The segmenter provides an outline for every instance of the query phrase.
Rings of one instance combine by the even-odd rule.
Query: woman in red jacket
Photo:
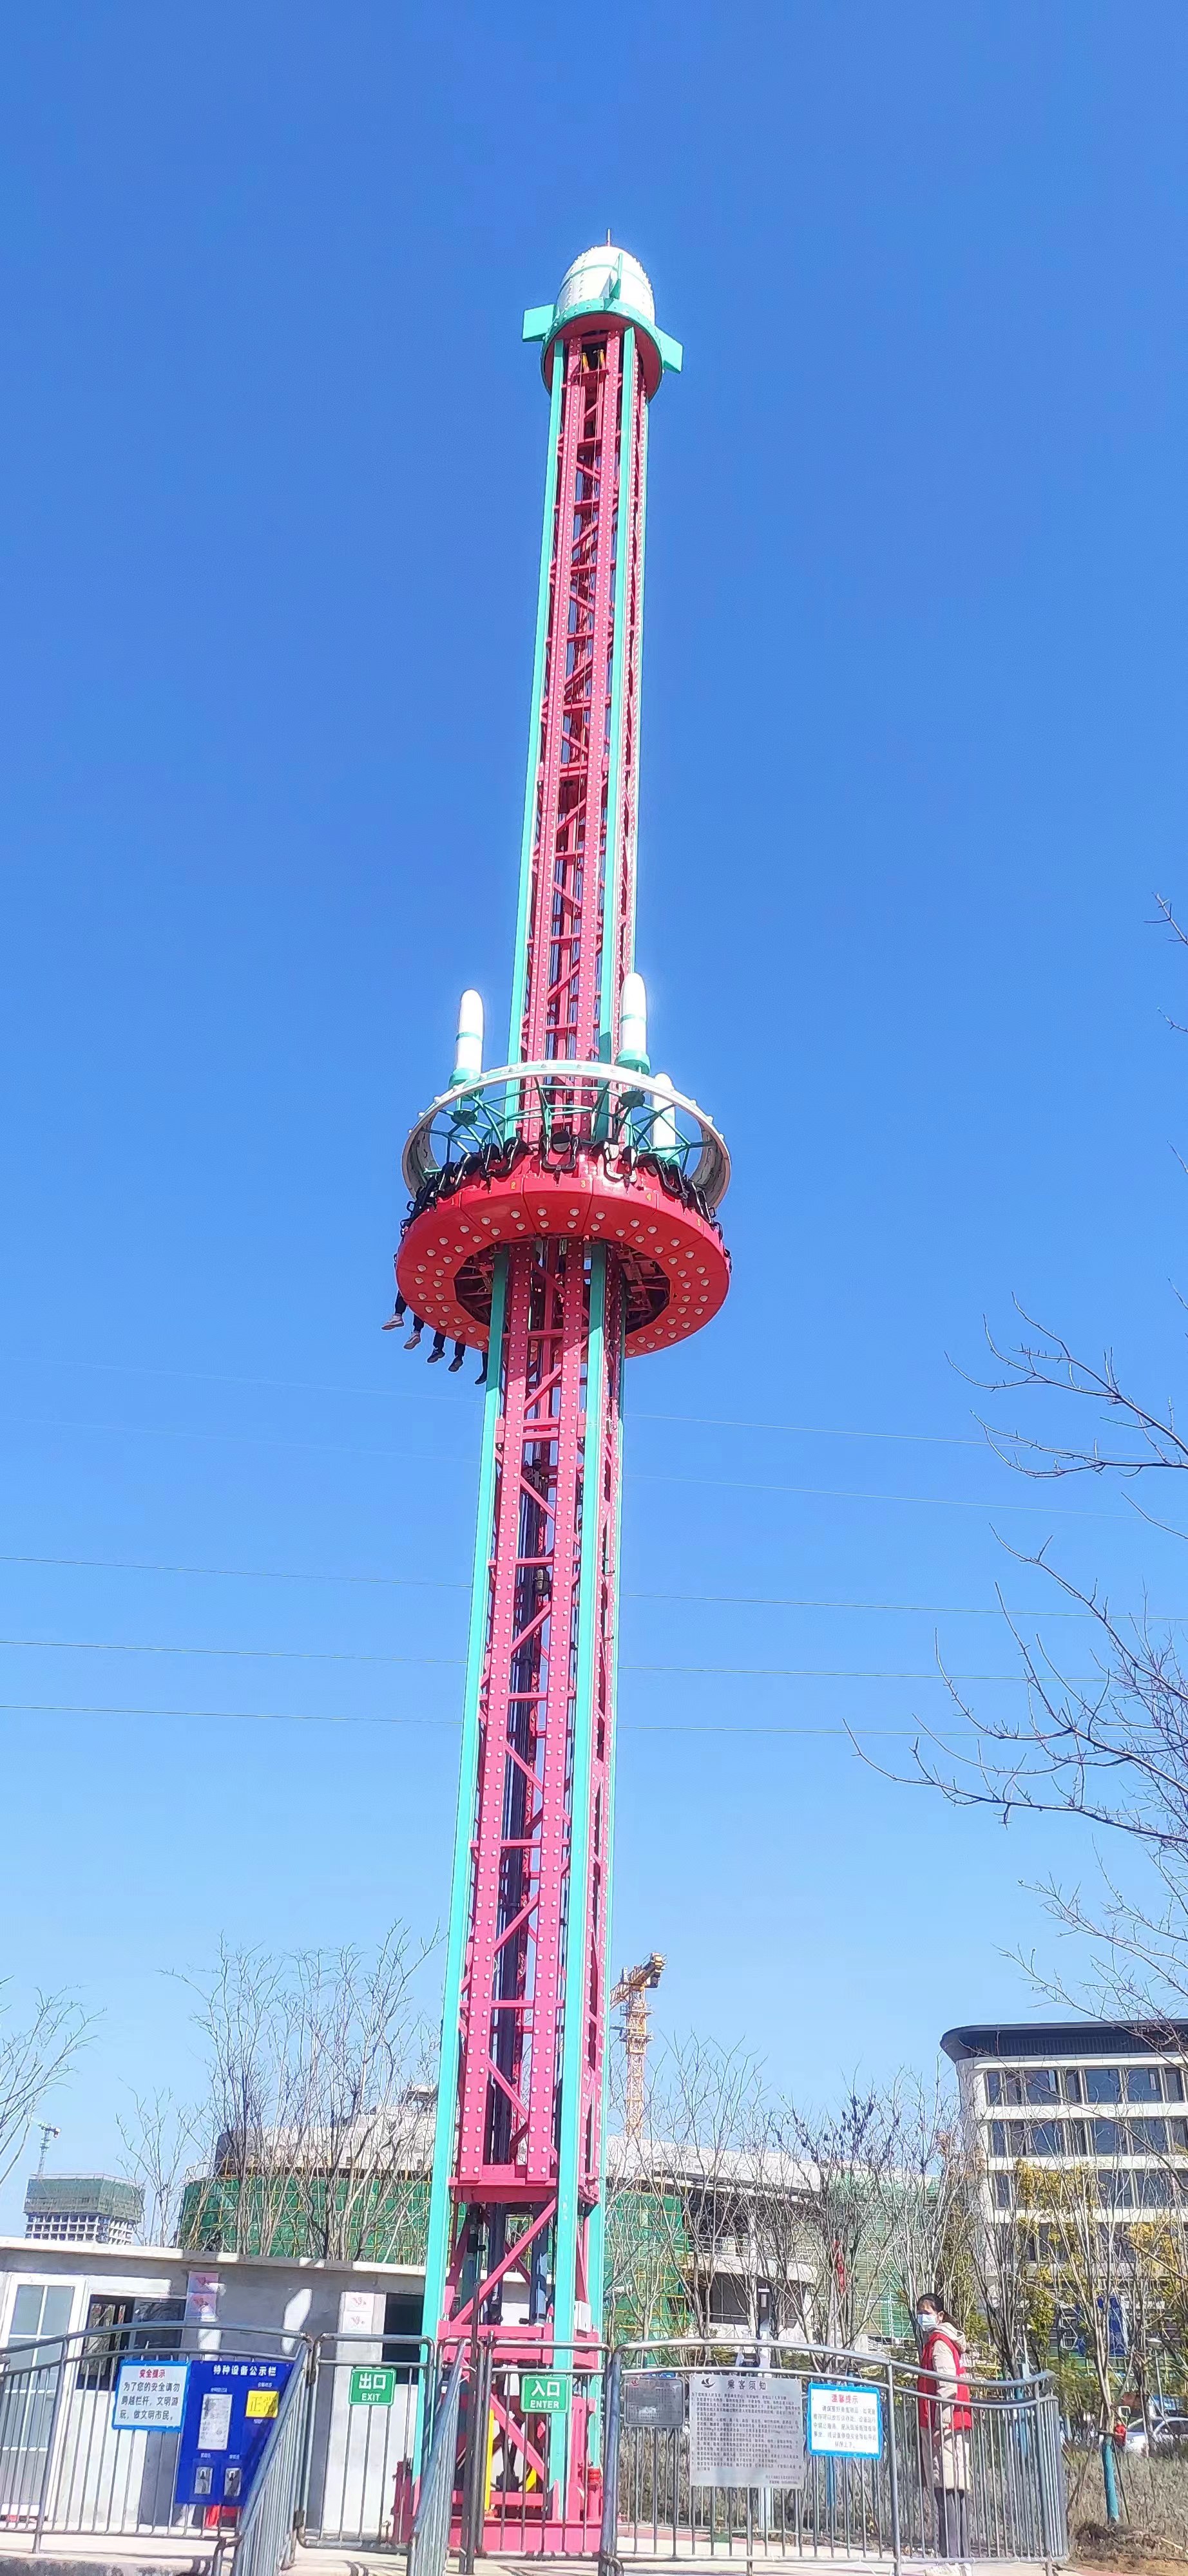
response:
[[[963,2337],[936,2294],[927,2294],[918,2301],[916,2320],[921,2342],[918,2412],[921,2434],[931,2453],[939,2551],[946,2557],[964,2559],[968,2554],[969,2435],[973,2421]]]

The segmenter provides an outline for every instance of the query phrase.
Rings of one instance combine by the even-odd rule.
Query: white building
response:
[[[940,2045],[956,2067],[966,2143],[983,2164],[991,2209],[1010,2210],[1014,2201],[1013,2169],[1022,2160],[1068,2165],[1091,2160],[1109,2180],[1104,2197],[1115,2210],[1154,2210],[1188,2202],[1188,2022],[1170,2022],[1154,2027],[1087,2021],[962,2026],[945,2033]]]

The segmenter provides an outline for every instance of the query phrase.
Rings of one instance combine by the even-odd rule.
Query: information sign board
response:
[[[352,2406],[390,2406],[393,2402],[396,2384],[396,2369],[390,2366],[367,2365],[353,2367],[350,2372],[349,2401]]]
[[[113,2430],[141,2430],[176,2431],[182,2426],[189,2363],[141,2363],[125,2359],[119,2363],[111,2421]]]
[[[692,2374],[689,2385],[690,2481],[695,2485],[800,2487],[803,2483],[805,2463],[803,2382],[799,2377],[780,2371],[717,2371]]]
[[[683,2427],[685,2420],[684,2384],[680,2373],[656,2369],[629,2373],[624,2377],[622,2400],[624,2425],[628,2429],[676,2431]]]
[[[288,2358],[238,2358],[204,2355],[190,2361],[175,2482],[176,2504],[199,2503],[212,2509],[223,2504],[238,2507],[245,2502],[279,2413],[280,2400],[295,2363]]]
[[[563,2413],[567,2411],[570,2403],[570,2379],[568,2373],[538,2373],[524,2372],[521,2377],[520,2399],[524,2415]]]
[[[883,2446],[881,2390],[868,2384],[844,2385],[810,2383],[808,2390],[808,2449],[813,2455],[880,2459]]]

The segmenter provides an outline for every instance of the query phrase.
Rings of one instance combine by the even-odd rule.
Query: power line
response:
[[[64,1714],[68,1716],[108,1716],[176,1720],[412,1727],[457,1731],[461,1719],[454,1718],[346,1715],[341,1713],[159,1708],[113,1704],[0,1702],[0,1712],[24,1714]],[[846,1726],[726,1725],[712,1721],[621,1721],[619,1731],[633,1734],[678,1732],[732,1736],[737,1735],[851,1738]],[[913,1728],[864,1728],[862,1733],[880,1737],[910,1739],[917,1730]]]
[[[975,1510],[991,1513],[1000,1511],[1040,1513],[1051,1522],[1067,1517],[1122,1518],[1119,1514],[1088,1508],[1066,1506],[1055,1512],[1044,1504],[1015,1502],[1006,1497],[969,1499],[932,1495],[889,1494],[856,1489],[828,1489],[789,1484],[634,1470],[625,1471],[627,1483],[657,1483],[709,1487],[722,1490],[788,1494],[817,1499],[856,1500],[899,1507],[918,1505]]]
[[[0,1553],[0,1563],[96,1570],[116,1570],[175,1575],[189,1575],[300,1583],[333,1583],[390,1588],[468,1589],[466,1582],[453,1579],[282,1569],[258,1569],[130,1560],[114,1560],[6,1553]]]
[[[1004,1495],[994,1500],[925,1495],[886,1494],[859,1489],[839,1489],[628,1469],[624,1478],[629,1485],[645,1483],[794,1495],[814,1499],[855,1500],[898,1507],[921,1505],[995,1512],[999,1511],[1039,1513],[1051,1522],[1073,1517],[1120,1518],[1120,1514],[1076,1506],[1053,1509],[1045,1504],[1016,1502]],[[14,1428],[61,1429],[136,1437],[173,1438],[213,1442],[227,1441],[321,1454],[394,1459],[405,1455],[399,1449],[367,1447],[357,1443],[304,1440],[253,1431],[79,1421],[19,1416],[9,1418]]]
[[[91,1361],[54,1354],[53,1365],[89,1369],[104,1373],[133,1374],[196,1383],[262,1387],[278,1391],[325,1392],[386,1401],[439,1402],[439,1390],[353,1386],[332,1382],[292,1380],[216,1372],[189,1371],[138,1364]],[[834,1426],[808,1425],[729,1417],[706,1417],[693,1414],[659,1412],[631,1407],[630,1419],[674,1423],[691,1426],[753,1430],[800,1436],[870,1439],[925,1445],[951,1445],[984,1448],[985,1442],[970,1435],[946,1435]]]
[[[246,1568],[135,1560],[111,1560],[0,1552],[0,1564],[87,1570],[113,1570],[166,1575],[385,1588],[470,1589],[464,1580],[320,1570]],[[1094,1613],[1058,1607],[1016,1610],[1004,1605],[947,1605],[819,1599],[805,1596],[727,1595],[703,1592],[627,1591],[620,1596],[625,1600],[720,1606],[771,1607],[850,1613],[898,1614],[940,1617],[969,1616],[1016,1619],[1091,1619]],[[1146,1615],[1158,1624],[1178,1624],[1188,1620],[1188,1614],[1151,1612]]]
[[[437,1666],[458,1669],[465,1659],[458,1656],[379,1654],[363,1651],[245,1647],[214,1644],[141,1643],[136,1641],[80,1640],[0,1637],[0,1649],[105,1652],[151,1655],[207,1656],[272,1660],[323,1660],[396,1666]]]
[[[291,1649],[185,1644],[0,1637],[0,1648],[24,1651],[73,1651],[154,1655],[211,1656],[244,1659],[306,1660],[460,1669],[465,1661],[461,1656],[393,1655],[343,1650]],[[982,1673],[954,1672],[946,1676],[930,1669],[751,1667],[729,1664],[650,1662],[619,1661],[622,1673],[700,1675],[725,1678],[800,1678],[844,1680],[888,1679],[917,1681],[1020,1682],[1027,1677],[1018,1673]],[[1070,1682],[1082,1683],[1102,1679],[1102,1675],[1064,1676]]]

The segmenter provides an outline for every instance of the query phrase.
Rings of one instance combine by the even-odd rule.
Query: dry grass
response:
[[[1078,2563],[1109,2569],[1141,2568],[1146,2576],[1154,2576],[1164,2567],[1180,2572],[1188,2558],[1188,2456],[1126,2455],[1116,2462],[1123,2521],[1113,2527],[1105,2521],[1101,2459],[1098,2451],[1077,2448],[1067,2453],[1071,2555]]]

